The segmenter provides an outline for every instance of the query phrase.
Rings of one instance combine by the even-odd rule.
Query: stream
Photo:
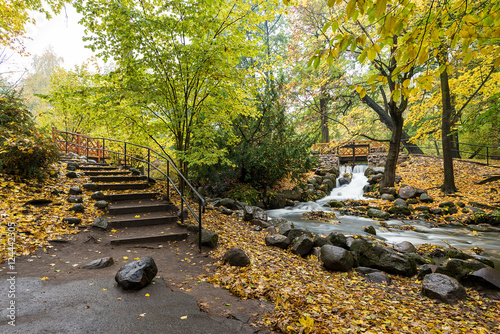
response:
[[[493,260],[496,268],[500,268],[500,232],[486,232],[476,233],[462,227],[445,227],[431,228],[429,222],[421,220],[386,220],[389,229],[381,227],[378,221],[367,218],[339,214],[339,212],[323,206],[331,200],[343,201],[349,199],[353,200],[368,199],[363,197],[363,186],[368,184],[364,172],[367,166],[359,165],[352,170],[348,167],[342,166],[339,178],[345,173],[352,173],[352,179],[351,183],[339,187],[338,178],[336,187],[331,191],[330,195],[315,202],[309,202],[299,203],[292,207],[267,211],[269,218],[283,218],[294,223],[295,227],[303,227],[317,234],[328,234],[334,231],[340,232],[346,235],[370,235],[362,230],[364,226],[373,225],[378,233],[375,237],[389,244],[394,244],[404,241],[408,241],[416,245],[427,243],[447,247],[447,243],[463,251],[470,253],[471,248],[477,246],[485,250],[486,256]],[[307,219],[301,214],[312,211],[336,212],[338,223]],[[389,227],[397,225],[399,226],[412,225],[416,230],[403,230]]]

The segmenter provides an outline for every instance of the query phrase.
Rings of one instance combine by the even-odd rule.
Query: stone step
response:
[[[150,199],[151,200],[146,199],[140,201],[136,200],[128,201],[123,201],[112,203],[108,206],[108,215],[120,215],[134,213],[166,212],[172,212],[177,211],[177,208],[170,203],[169,202]]]
[[[168,214],[164,212],[154,212],[150,213],[144,214],[139,218],[135,217],[138,216],[133,214],[113,216],[107,214],[103,216],[108,220],[109,226],[114,228],[137,227],[157,225],[162,225],[171,224],[175,223],[178,219],[177,215],[173,214]]]
[[[119,238],[111,240],[110,243],[111,245],[130,244],[159,243],[171,241],[178,241],[185,240],[188,236],[188,234],[184,232],[179,232],[177,233],[169,233],[160,235],[144,236],[139,236],[124,238]]]
[[[148,188],[150,184],[144,183],[124,183],[120,184],[96,184],[97,186],[97,190],[143,190]]]
[[[114,166],[105,166],[87,165],[82,165],[77,168],[84,171],[108,171],[117,170],[118,168]]]
[[[118,170],[114,171],[86,171],[83,173],[87,176],[106,176],[125,175],[129,175],[132,173],[129,171],[125,171]]]
[[[146,192],[144,193],[137,193],[117,194],[113,194],[105,195],[104,199],[109,202],[131,201],[134,200],[149,200],[153,199],[153,200],[160,196],[160,194],[155,192],[151,192],[147,193]]]
[[[146,180],[145,179],[144,177],[134,176],[91,176],[90,179],[91,182],[102,182],[106,183],[117,182],[134,182]]]

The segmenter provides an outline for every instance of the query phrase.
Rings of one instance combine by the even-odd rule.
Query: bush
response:
[[[255,206],[261,199],[261,193],[248,184],[238,184],[227,193],[227,197],[238,201],[247,203],[248,205]]]

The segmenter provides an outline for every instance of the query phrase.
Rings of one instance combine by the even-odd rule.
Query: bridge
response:
[[[367,158],[370,153],[383,153],[388,151],[388,144],[383,142],[371,141],[366,141],[347,141],[341,142],[319,143],[313,145],[313,151],[323,155],[335,155],[339,157],[339,162],[341,163],[361,161],[366,162]]]

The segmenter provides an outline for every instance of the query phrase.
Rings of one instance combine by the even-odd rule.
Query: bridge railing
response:
[[[88,159],[95,157],[89,154],[97,151],[102,161],[109,159],[116,161],[125,167],[140,164],[144,164],[146,168],[143,172],[149,179],[153,173],[162,176],[167,182],[167,199],[170,199],[170,188],[179,195],[181,203],[180,216],[182,224],[185,218],[184,211],[184,206],[189,211],[194,219],[197,223],[199,231],[199,249],[201,253],[202,214],[205,212],[206,205],[206,201],[198,192],[188,180],[178,169],[171,159],[163,154],[156,151],[149,147],[119,140],[99,137],[92,137],[76,133],[61,131],[53,128],[53,138],[60,151],[67,153],[73,152]],[[186,188],[187,186],[198,205],[198,211],[191,205],[186,198]],[[94,146],[90,146],[93,142]]]
[[[364,141],[347,141],[341,142],[319,143],[313,145],[313,150],[321,154],[333,154],[338,155],[341,157],[349,157],[354,155],[357,156],[366,156],[370,153],[372,148],[379,147],[383,147],[387,150],[389,146],[387,143],[367,140],[366,140]]]

